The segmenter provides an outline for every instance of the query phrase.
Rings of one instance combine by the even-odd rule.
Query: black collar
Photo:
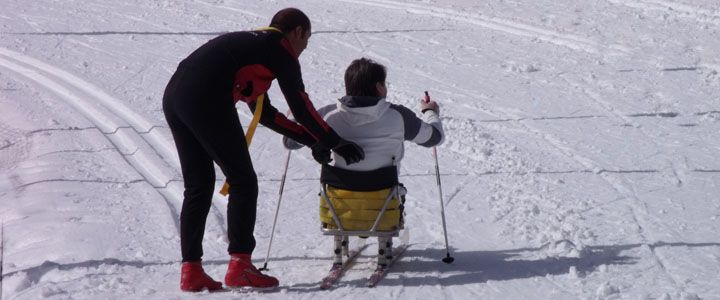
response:
[[[345,96],[341,98],[340,97],[339,101],[346,106],[351,107],[368,107],[376,105],[384,97],[374,96]]]

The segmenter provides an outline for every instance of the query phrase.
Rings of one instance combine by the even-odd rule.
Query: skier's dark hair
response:
[[[302,28],[304,35],[308,33],[311,29],[310,21],[306,14],[300,10],[296,8],[286,8],[277,12],[273,17],[269,26],[273,27],[278,29],[284,33],[289,33],[293,30],[299,26]]]
[[[366,58],[361,58],[353,61],[348,67],[345,72],[344,78],[345,82],[346,95],[351,96],[379,96],[376,85],[378,83],[385,84],[386,76],[386,68],[382,65]]]

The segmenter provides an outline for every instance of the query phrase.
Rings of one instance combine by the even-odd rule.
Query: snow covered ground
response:
[[[273,1],[205,0],[182,1],[0,0],[0,218],[2,222],[2,299],[230,299],[234,298],[305,299],[371,298],[434,299],[720,299],[720,61],[720,4],[713,0],[602,0],[598,1],[342,0]],[[343,96],[342,73],[351,60],[364,55],[388,66],[390,101],[413,107],[426,89],[441,105],[447,140],[438,148],[453,265],[440,263],[445,252],[431,150],[408,145],[401,179],[409,189],[407,225],[410,229],[410,248],[378,288],[364,288],[364,280],[371,272],[374,251],[368,250],[335,290],[319,291],[317,283],[331,263],[331,238],[320,235],[317,214],[318,168],[307,149],[293,152],[268,272],[280,278],[281,290],[267,294],[184,294],[179,291],[179,248],[178,225],[182,186],[174,146],[161,111],[162,90],[180,60],[205,41],[223,32],[265,26],[274,12],[289,5],[303,9],[312,19],[314,34],[301,60],[307,89],[318,107]],[[255,262],[261,266],[269,239],[285,154],[278,135],[260,127],[251,148],[260,184]],[[220,280],[226,268],[225,199],[217,196],[210,214],[204,246],[206,270]],[[276,86],[269,94],[279,108],[287,109]],[[251,117],[246,106],[237,106],[244,125]]]

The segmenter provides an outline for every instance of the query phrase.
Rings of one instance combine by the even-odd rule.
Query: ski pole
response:
[[[446,221],[445,217],[443,196],[442,192],[440,176],[438,159],[437,154],[437,150],[435,146],[433,146],[433,155],[435,163],[435,167],[436,181],[438,187],[438,191],[441,207],[441,213],[443,229],[444,236],[446,249],[446,257],[441,260],[445,263],[449,264],[453,262],[454,258],[450,255],[448,238],[446,226]],[[425,103],[429,103],[430,99],[429,94],[426,90],[424,99]]]
[[[278,217],[281,202],[284,188],[285,181],[291,155],[291,150],[288,150],[287,156],[285,162],[283,175],[281,179],[281,185],[280,185],[278,201],[276,209],[269,243],[263,267],[259,269],[261,271],[268,270],[267,266],[271,249],[272,243],[274,237],[274,233]]]
[[[3,291],[3,279],[4,251],[4,219],[0,219],[0,300],[2,299]]]

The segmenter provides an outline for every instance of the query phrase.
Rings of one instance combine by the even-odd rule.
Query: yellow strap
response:
[[[246,139],[246,143],[249,149],[250,145],[261,115],[262,115],[263,103],[265,98],[265,94],[261,94],[257,99],[254,114],[248,129],[245,137]],[[226,181],[221,189],[219,193],[224,196],[227,196],[229,193],[229,185]]]
[[[283,32],[279,29],[274,27],[266,26],[268,27],[261,27],[254,30],[258,31],[269,30],[278,32],[282,33]]]
[[[259,122],[260,117],[262,113],[263,107],[263,103],[265,98],[265,94],[261,94],[257,99],[255,109],[255,111],[247,132],[246,135],[246,142],[249,149],[249,147],[252,139],[256,128]]]

